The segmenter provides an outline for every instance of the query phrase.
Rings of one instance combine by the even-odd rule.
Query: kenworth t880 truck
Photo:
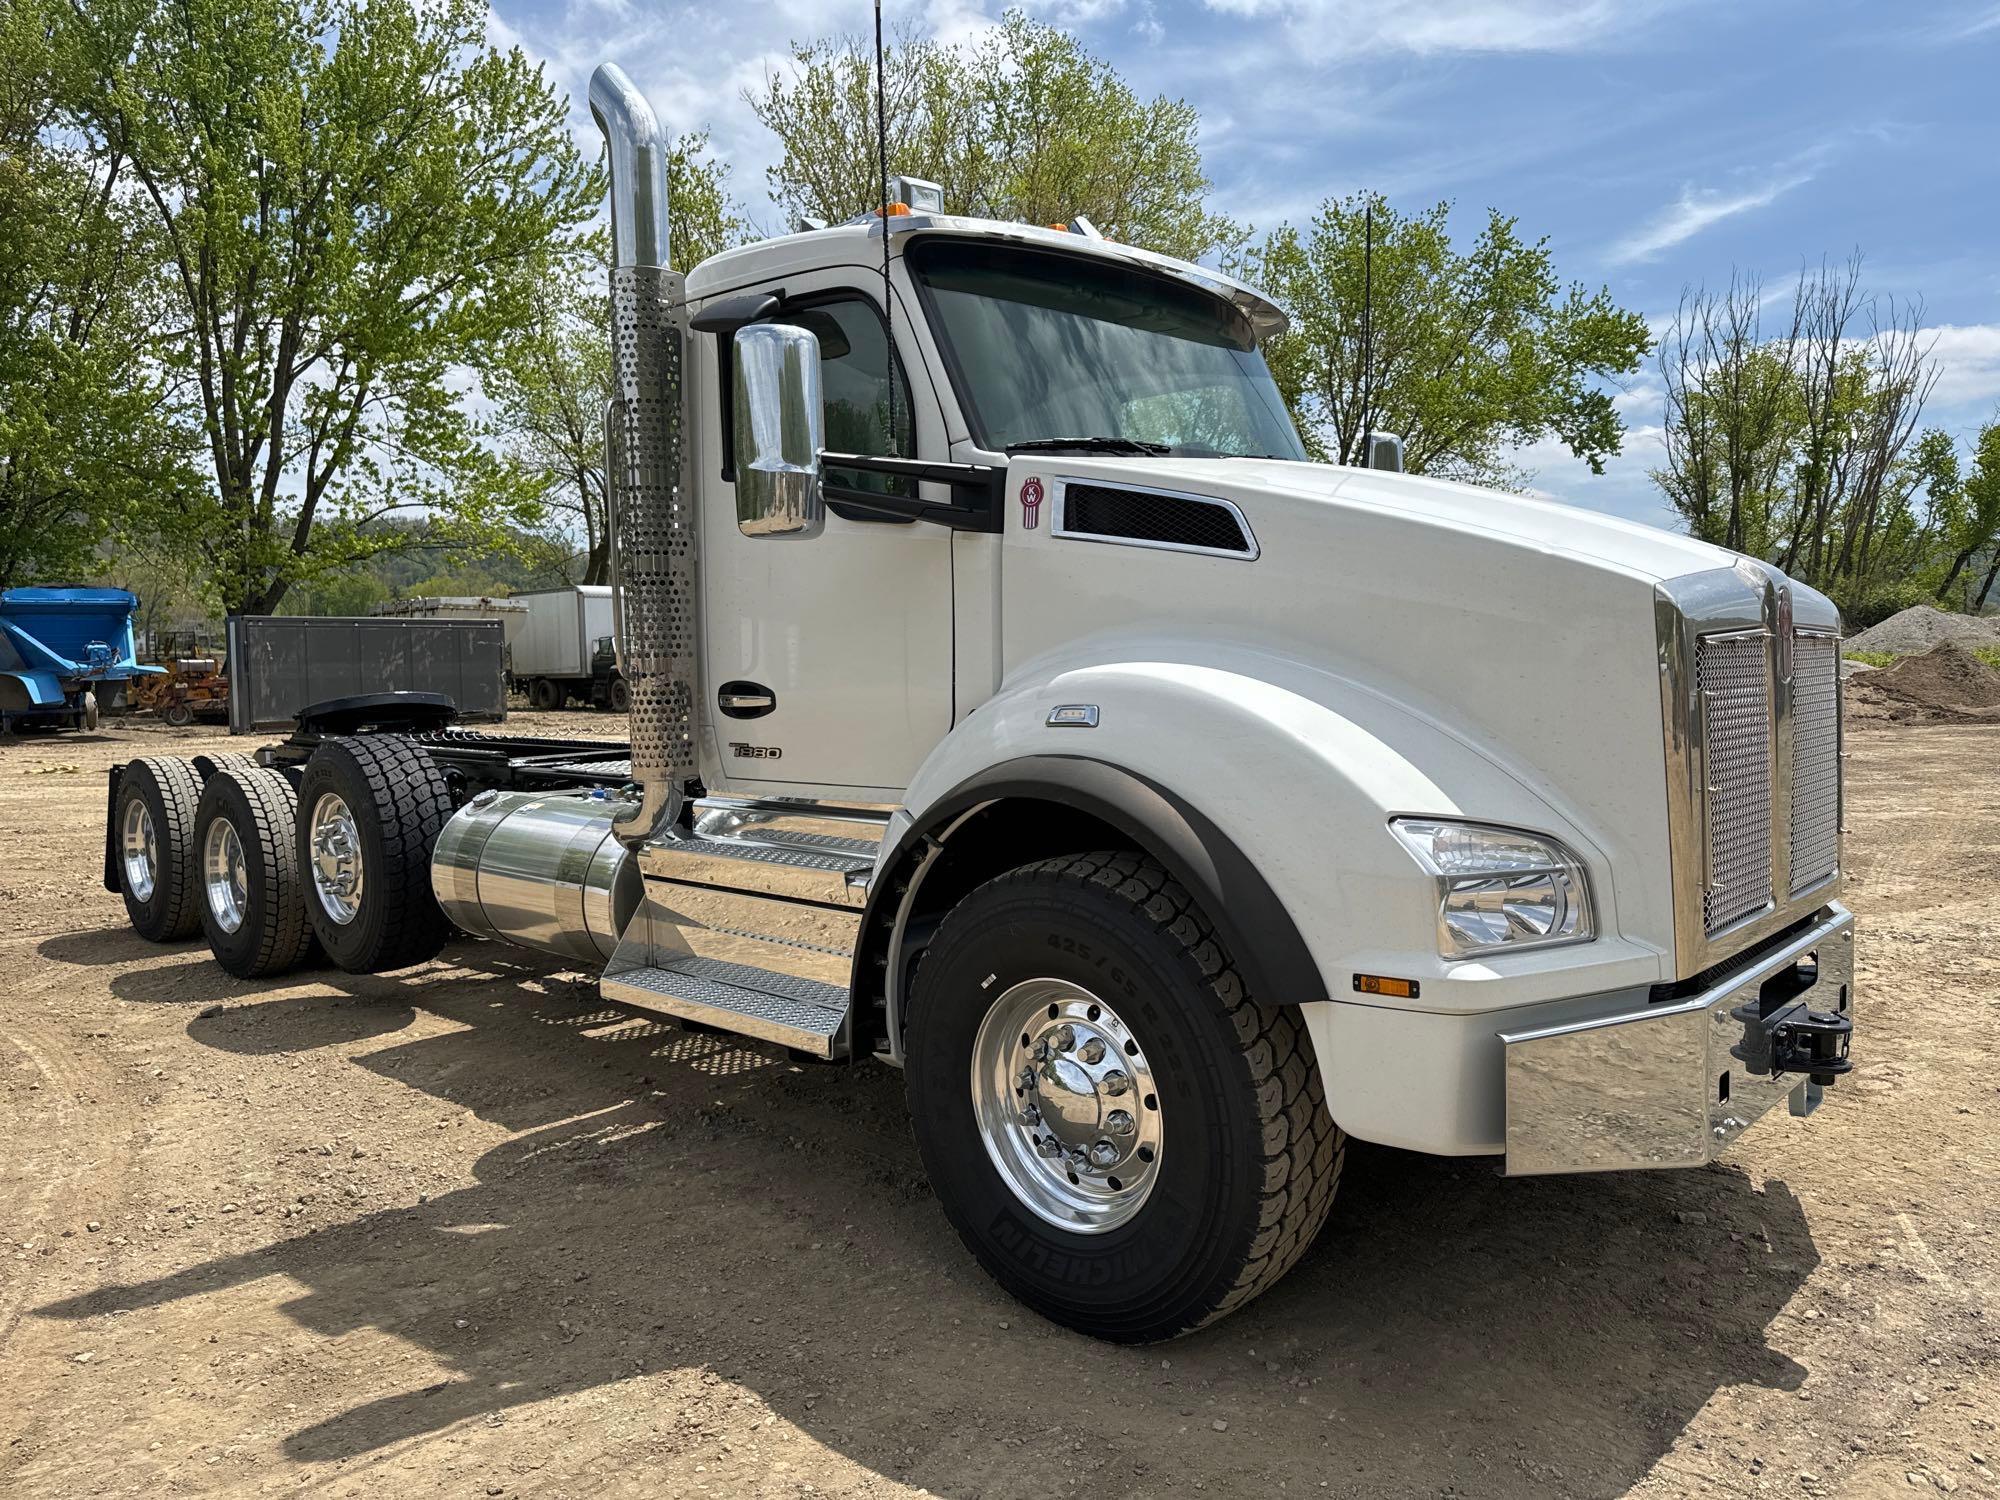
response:
[[[1348,1136],[1428,1153],[1496,1155],[1519,1174],[1701,1165],[1779,1102],[1804,1116],[1850,1064],[1853,920],[1842,906],[1838,614],[1826,598],[1756,560],[1604,516],[1403,473],[1390,440],[1365,468],[1308,463],[1258,348],[1285,314],[1248,285],[1092,233],[955,217],[929,185],[903,178],[883,210],[670,268],[664,138],[644,98],[610,65],[589,92],[610,149],[615,396],[608,411],[622,670],[630,688],[630,747],[460,732],[444,706],[391,694],[318,706],[258,756],[136,760],[113,774],[105,876],[148,937],[206,936],[232,973],[268,974],[316,956],[353,972],[415,965],[461,930],[598,969],[607,999],[835,1064],[873,1058],[904,1069],[913,1127],[940,1204],[973,1254],[1011,1292],[1058,1323],[1112,1340],[1156,1340],[1204,1325],[1261,1292],[1292,1266],[1329,1214]]]

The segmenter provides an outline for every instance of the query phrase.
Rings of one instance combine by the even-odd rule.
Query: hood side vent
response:
[[[1245,517],[1235,504],[1212,496],[1194,495],[1134,486],[1110,486],[1073,480],[1059,480],[1052,535],[1064,538],[1189,552],[1251,560],[1258,556],[1258,546]]]

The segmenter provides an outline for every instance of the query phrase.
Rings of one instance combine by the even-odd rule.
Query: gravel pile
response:
[[[1954,641],[1968,646],[2000,644],[2000,616],[1975,617],[1946,612],[1924,604],[1906,609],[1843,642],[1843,650],[1905,655],[1920,654],[1945,641]]]

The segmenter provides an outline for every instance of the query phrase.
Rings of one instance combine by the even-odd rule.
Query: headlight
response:
[[[1439,952],[1451,959],[1587,940],[1595,935],[1582,862],[1554,839],[1486,825],[1418,819],[1395,819],[1390,829],[1437,883]]]

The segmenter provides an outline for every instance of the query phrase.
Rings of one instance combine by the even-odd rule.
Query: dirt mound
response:
[[[1842,650],[1908,655],[1925,652],[1942,641],[1955,641],[1969,645],[2000,644],[2000,616],[1976,617],[1951,613],[1926,605],[1915,605],[1846,640]]]
[[[1914,716],[1985,719],[2000,717],[2000,673],[1955,641],[1945,641],[1921,655],[1909,656],[1887,668],[1850,680],[1850,688],[1860,686],[1870,694],[1879,694],[1920,711]]]

